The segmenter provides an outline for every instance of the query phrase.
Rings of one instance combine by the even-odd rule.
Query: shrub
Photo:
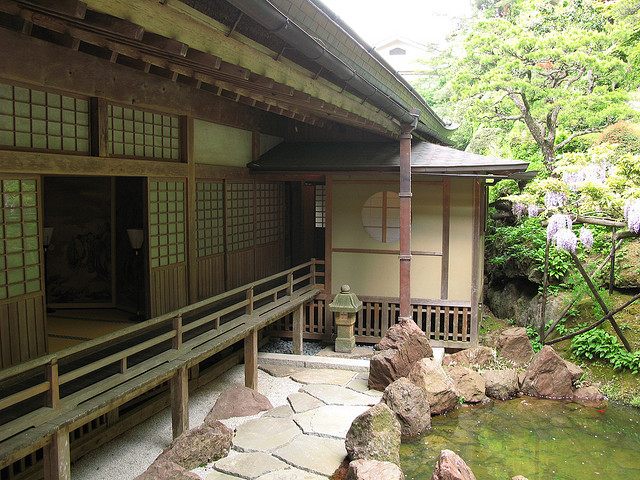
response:
[[[635,124],[631,124],[625,121],[620,121],[605,129],[598,137],[596,144],[603,143],[617,144],[617,151],[620,153],[640,154],[640,125]]]
[[[595,328],[575,337],[572,341],[571,347],[575,355],[592,360],[603,360],[611,364],[616,370],[623,370],[627,369],[636,374],[640,373],[640,350],[632,353],[623,349],[616,337],[599,328]]]

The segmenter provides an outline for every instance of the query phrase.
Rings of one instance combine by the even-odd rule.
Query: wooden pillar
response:
[[[293,354],[298,355],[303,355],[303,342],[304,320],[304,305],[300,305],[298,309],[293,312]]]
[[[177,371],[175,376],[171,378],[170,383],[171,410],[172,414],[172,431],[174,439],[189,429],[188,396],[188,372],[186,366],[182,365]]]
[[[258,345],[257,344],[258,337],[257,330],[252,329],[248,336],[244,340],[244,351],[245,373],[245,386],[257,391],[258,387],[257,370]]]
[[[181,117],[181,136],[180,140],[181,150],[181,161],[188,164],[187,175],[187,200],[186,204],[187,210],[187,225],[188,277],[189,287],[188,291],[189,299],[189,303],[195,303],[198,299],[198,284],[197,240],[196,209],[196,164],[194,154],[194,121],[193,117]]]
[[[399,257],[400,265],[400,318],[412,318],[411,311],[410,298],[411,236],[411,199],[412,195],[411,188],[411,143],[412,135],[409,133],[403,133],[400,137],[400,190],[399,194],[400,210],[400,253]]]
[[[68,429],[64,428],[52,435],[50,441],[44,448],[44,476],[45,480],[68,480],[71,478],[70,471],[70,455],[69,434]]]

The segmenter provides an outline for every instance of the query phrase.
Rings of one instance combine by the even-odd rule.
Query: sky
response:
[[[445,38],[456,26],[456,18],[469,16],[471,12],[471,0],[320,0],[339,16],[367,42],[372,46],[390,37],[398,35],[422,44],[436,43],[441,44]]]

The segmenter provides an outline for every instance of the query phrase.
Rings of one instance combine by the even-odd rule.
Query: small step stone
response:
[[[324,384],[344,386],[348,383],[355,377],[356,373],[352,371],[335,369],[326,369],[321,368],[317,369],[308,369],[292,374],[291,379],[297,382],[305,384]]]
[[[241,478],[252,480],[268,473],[273,472],[287,468],[287,464],[270,455],[260,452],[245,453],[222,459],[215,463],[216,470],[229,475],[234,475]]]
[[[298,393],[290,394],[287,398],[288,402],[290,403],[291,407],[295,413],[301,413],[325,405],[322,401],[306,393]]]

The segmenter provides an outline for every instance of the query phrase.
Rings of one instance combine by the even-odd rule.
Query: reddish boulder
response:
[[[173,462],[165,460],[156,460],[145,472],[135,478],[134,480],[201,480],[201,477],[185,469],[179,465]]]
[[[232,443],[233,431],[220,422],[217,422],[212,426],[203,425],[185,432],[171,442],[168,448],[164,450],[157,460],[169,461],[177,464],[187,470],[190,470],[200,465],[213,462],[221,458],[226,457],[229,452]]]
[[[573,398],[573,402],[580,404],[584,406],[599,408],[607,404],[607,398],[594,386],[585,386],[577,389],[574,393]]]
[[[373,460],[361,460],[350,461],[347,473],[346,480],[404,480],[405,476],[399,466],[393,463]]]
[[[462,366],[475,369],[489,367],[495,360],[495,354],[494,350],[486,346],[479,346],[466,349],[444,357],[442,362],[443,366]]]
[[[573,394],[571,376],[569,371],[564,361],[555,351],[552,347],[547,345],[536,354],[525,372],[524,380],[522,386],[522,392],[527,395],[536,397],[551,398],[571,398]]]
[[[577,365],[565,359],[564,361],[567,367],[571,376],[572,382],[574,386],[582,379],[585,374],[583,369]]]
[[[519,391],[519,387],[518,372],[513,369],[508,369],[506,370],[485,370],[482,374],[485,380],[485,394],[490,397],[501,400],[506,400],[515,397]]]
[[[478,403],[482,401],[486,398],[485,393],[485,380],[479,373],[464,366],[447,367],[445,370],[453,382],[455,390],[458,396],[463,398],[466,403]]]
[[[404,438],[417,436],[424,432],[431,424],[430,408],[425,390],[409,381],[408,379],[403,377],[395,381],[385,388],[382,400],[396,414],[401,427],[401,436]]]
[[[427,395],[432,415],[436,415],[441,414],[453,409],[458,403],[459,397],[455,390],[453,382],[440,365],[433,359],[424,358],[416,363],[409,374],[409,381],[424,389]]]
[[[522,327],[514,327],[503,330],[497,340],[497,353],[500,358],[513,361],[517,364],[526,364],[530,362],[534,354],[530,341],[527,334],[526,328]]]
[[[389,329],[376,347],[376,352],[370,360],[370,370],[368,384],[370,388],[382,391],[391,383],[399,378],[407,376],[416,361],[426,357],[433,358],[433,352],[425,333],[411,319],[403,319]]]
[[[436,464],[435,469],[431,477],[431,480],[477,480],[471,469],[466,464],[463,459],[452,451],[447,449],[441,451],[440,456]]]
[[[214,426],[217,420],[245,416],[254,415],[263,411],[272,409],[273,407],[268,398],[256,391],[247,387],[239,385],[235,385],[222,392],[220,396],[205,419],[205,424]]]

